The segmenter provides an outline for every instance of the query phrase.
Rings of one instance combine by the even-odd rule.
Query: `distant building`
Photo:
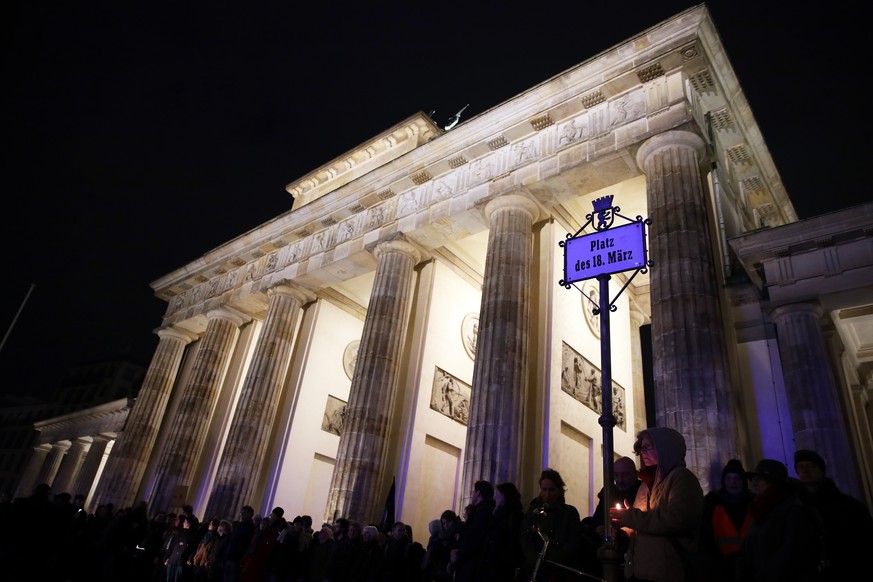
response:
[[[568,483],[567,500],[590,514],[603,481],[603,454],[612,440],[615,455],[631,455],[636,432],[649,423],[675,427],[687,437],[689,465],[707,490],[717,485],[723,463],[737,455],[750,467],[763,456],[790,461],[794,448],[817,448],[828,460],[830,474],[845,492],[873,500],[871,424],[871,327],[873,260],[870,206],[799,222],[705,5],[684,12],[445,132],[423,114],[415,115],[287,186],[295,207],[152,283],[157,296],[169,304],[158,333],[160,340],[136,402],[90,501],[126,506],[144,498],[155,511],[192,503],[198,516],[233,516],[243,503],[268,511],[275,504],[294,514],[378,521],[385,495],[396,476],[396,516],[420,532],[445,509],[462,510],[477,479],[512,480],[531,498],[542,467],[556,467]],[[609,196],[625,217],[648,217],[649,270],[617,272],[610,277],[611,389],[604,390],[600,324],[587,297],[602,296],[596,279],[565,288],[562,241],[589,223],[594,203]],[[597,419],[610,396],[619,410],[611,440],[606,438]]]
[[[40,483],[48,483],[56,493],[61,492],[89,494],[114,440],[123,427],[131,406],[142,383],[146,369],[142,365],[124,358],[113,358],[74,366],[65,372],[62,383],[49,402],[34,401],[18,405],[11,403],[0,408],[0,416],[4,419],[0,452],[0,473],[4,489],[19,497],[29,495],[33,487]]]
[[[31,445],[35,436],[34,422],[45,414],[47,407],[43,401],[31,398],[11,396],[4,396],[0,402],[0,495],[13,497],[19,483],[25,465],[31,455]]]

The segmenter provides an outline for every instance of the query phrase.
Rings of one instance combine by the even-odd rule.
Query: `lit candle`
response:
[[[616,509],[622,509],[622,507],[620,503],[616,503]]]

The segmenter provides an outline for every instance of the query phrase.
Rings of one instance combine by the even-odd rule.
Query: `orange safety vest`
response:
[[[724,557],[728,557],[739,552],[742,541],[746,536],[752,521],[750,512],[747,512],[741,529],[739,532],[728,515],[723,505],[717,505],[714,510],[712,520],[712,524],[715,541],[721,553]]]

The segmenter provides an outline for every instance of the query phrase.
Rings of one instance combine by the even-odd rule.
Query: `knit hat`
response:
[[[772,482],[788,482],[788,476],[787,468],[782,462],[771,459],[762,459],[756,466],[754,472],[745,473],[748,478],[753,478],[757,477],[766,479]]]
[[[807,461],[816,464],[824,474],[826,471],[826,464],[823,458],[819,454],[814,451],[805,449],[800,449],[795,452],[794,457],[794,462],[795,470],[799,462]]]
[[[746,472],[741,462],[737,459],[730,459],[726,464],[723,469],[722,473],[721,478],[722,485],[724,485],[725,478],[727,474],[733,473],[739,475],[745,479],[746,477]]]

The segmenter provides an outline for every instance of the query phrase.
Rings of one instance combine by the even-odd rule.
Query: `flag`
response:
[[[380,528],[384,533],[388,534],[395,521],[395,487],[396,477],[392,479],[392,484],[386,499],[381,521]]]

